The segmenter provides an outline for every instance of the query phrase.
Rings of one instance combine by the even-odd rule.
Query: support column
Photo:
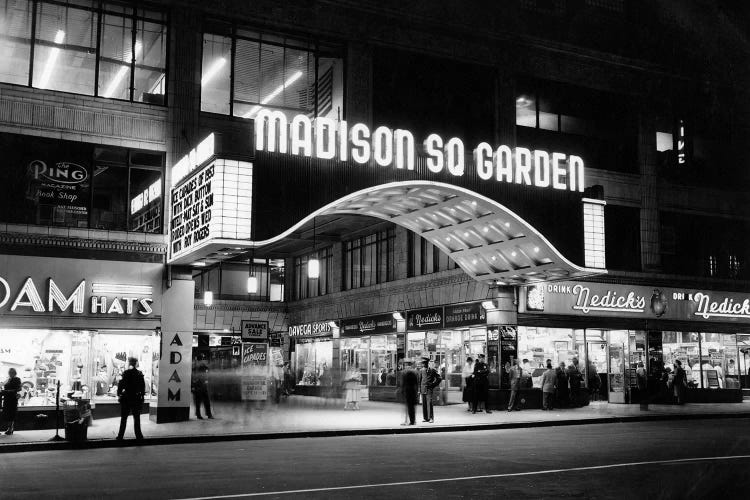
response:
[[[165,289],[162,299],[162,332],[160,356],[154,372],[158,374],[158,391],[157,404],[150,407],[150,419],[158,423],[184,421],[189,419],[192,351],[194,285],[189,272],[177,275],[173,269],[171,280],[171,287]]]

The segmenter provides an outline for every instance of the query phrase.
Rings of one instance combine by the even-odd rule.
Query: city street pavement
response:
[[[213,402],[215,419],[196,420],[191,409],[191,421],[155,425],[145,414],[141,418],[143,432],[146,438],[141,444],[161,444],[199,441],[279,438],[305,436],[405,433],[424,432],[572,425],[598,423],[691,418],[750,417],[750,402],[731,404],[652,405],[648,411],[641,411],[638,405],[609,404],[605,402],[594,402],[587,407],[546,412],[534,408],[516,412],[495,411],[491,414],[467,412],[465,404],[435,407],[435,423],[422,423],[421,406],[417,407],[417,426],[403,428],[403,406],[393,403],[362,401],[360,411],[347,411],[343,409],[343,401],[302,396],[292,396],[278,404]],[[49,442],[55,430],[17,431],[13,436],[0,435],[0,453],[70,447],[67,441]],[[114,441],[119,425],[119,418],[94,419],[88,430],[88,440],[84,445],[91,447],[120,446]],[[125,444],[133,444],[132,419],[129,419]]]
[[[694,499],[730,499],[748,498],[747,472],[750,468],[750,443],[746,419],[680,420],[424,434],[344,436],[133,447],[27,452],[0,456],[0,479],[3,499],[73,498],[142,499],[255,498],[343,499],[348,498],[475,498]]]

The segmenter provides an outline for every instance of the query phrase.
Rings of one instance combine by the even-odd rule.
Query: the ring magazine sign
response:
[[[556,282],[535,285],[521,289],[521,299],[519,303],[519,312],[559,314],[589,316],[641,317],[645,319],[661,319],[736,322],[750,322],[750,294],[718,291],[579,282]]]

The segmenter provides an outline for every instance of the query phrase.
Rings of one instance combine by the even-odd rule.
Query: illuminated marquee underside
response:
[[[605,273],[604,269],[579,267],[569,261],[539,232],[516,214],[499,203],[466,189],[446,184],[424,181],[410,181],[383,185],[351,194],[320,209],[277,237],[253,243],[253,247],[258,248],[275,243],[290,235],[315,217],[330,215],[356,214],[393,222],[414,232],[444,251],[468,274],[479,281],[495,284],[507,285],[575,278]]]

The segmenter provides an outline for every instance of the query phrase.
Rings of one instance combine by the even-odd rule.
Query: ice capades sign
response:
[[[390,334],[397,332],[397,321],[392,314],[384,314],[380,315],[346,319],[342,320],[342,336],[362,336],[367,335]]]
[[[535,285],[521,289],[520,312],[563,314],[591,316],[641,317],[648,319],[695,320],[701,321],[750,322],[750,294],[703,290],[605,284],[597,283],[558,282]]]
[[[439,329],[444,326],[443,319],[444,316],[443,307],[437,307],[433,308],[430,308],[407,311],[407,326],[408,330],[428,330]]]
[[[100,317],[138,319],[150,319],[160,316],[161,275],[162,265],[106,261],[85,261],[42,257],[0,256],[0,315],[44,315],[52,317]]]
[[[343,162],[350,160],[363,166],[372,160],[379,166],[399,169],[414,170],[417,157],[414,138],[410,131],[379,126],[372,131],[367,125],[360,123],[350,125],[345,121],[336,121],[322,116],[312,120],[306,115],[295,115],[290,122],[282,112],[262,109],[255,119],[255,144],[256,150],[323,159],[337,159]],[[584,162],[579,156],[503,145],[493,148],[488,142],[481,142],[473,149],[473,165],[466,165],[465,146],[462,140],[456,137],[446,139],[434,133],[427,136],[423,142],[427,168],[433,175],[445,171],[455,177],[463,177],[468,169],[474,169],[481,180],[580,192],[584,192]]]

